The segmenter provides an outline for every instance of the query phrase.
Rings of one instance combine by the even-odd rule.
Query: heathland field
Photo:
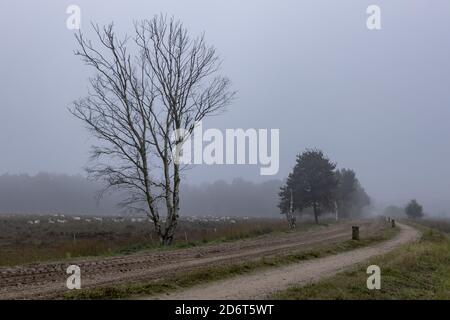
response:
[[[78,257],[123,254],[127,254],[146,249],[155,249],[159,247],[158,237],[153,232],[153,226],[147,219],[141,216],[128,216],[124,217],[112,216],[67,216],[59,214],[54,215],[0,215],[0,266],[9,266],[40,261],[57,260]],[[237,217],[189,217],[181,219],[173,245],[178,248],[193,246],[211,242],[228,241],[260,235],[278,231],[288,231],[286,223],[283,219],[272,219]],[[312,225],[307,222],[304,227]]]

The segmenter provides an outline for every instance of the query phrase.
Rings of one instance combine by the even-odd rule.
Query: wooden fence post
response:
[[[360,239],[359,234],[359,226],[352,226],[352,240],[358,240]]]

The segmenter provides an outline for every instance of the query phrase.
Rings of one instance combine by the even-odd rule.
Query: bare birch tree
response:
[[[181,172],[184,168],[174,157],[188,135],[192,133],[197,122],[209,115],[216,114],[231,102],[234,92],[230,91],[230,80],[219,75],[220,61],[214,48],[206,44],[204,37],[191,38],[182,23],[174,19],[160,16],[134,23],[134,37],[117,38],[112,24],[101,28],[95,25],[96,43],[86,40],[81,31],[76,37],[79,47],[75,54],[81,57],[86,64],[94,69],[95,75],[91,78],[88,95],[76,101],[71,109],[72,114],[83,121],[98,142],[92,149],[92,164],[87,170],[90,177],[105,182],[107,190],[125,190],[128,196],[122,203],[124,207],[144,211],[152,221],[162,244],[166,245],[172,242],[179,217]]]

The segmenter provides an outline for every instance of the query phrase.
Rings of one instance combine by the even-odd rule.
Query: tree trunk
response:
[[[338,208],[338,204],[335,200],[334,205],[335,213],[335,217],[336,223],[339,219]]]
[[[169,245],[172,243],[175,232],[177,226],[178,218],[178,212],[179,211],[174,208],[173,207],[172,213],[167,218],[165,232],[160,237],[162,246],[163,245]]]
[[[161,244],[165,245],[169,245],[172,243],[175,232],[177,226],[179,215],[179,207],[180,197],[179,199],[180,186],[179,165],[174,162],[173,169],[174,167],[173,186],[173,191],[167,190],[166,197],[167,195],[167,203],[168,211],[166,223],[165,230],[164,234],[161,239]],[[167,179],[171,179],[168,176]]]
[[[174,233],[170,234],[165,233],[160,235],[160,244],[164,246],[166,246],[171,245],[171,244],[173,240],[173,234]]]
[[[288,223],[288,224],[291,229],[295,229],[296,227],[296,218],[294,214],[289,212],[285,214],[287,215],[286,216]]]
[[[318,224],[319,224],[318,217],[318,210],[317,205],[315,202],[313,205],[314,213],[315,223]]]

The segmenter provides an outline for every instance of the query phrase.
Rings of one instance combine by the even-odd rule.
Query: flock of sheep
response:
[[[150,220],[148,218],[138,217],[133,217],[127,219],[123,217],[109,217],[105,218],[99,217],[91,217],[69,216],[67,217],[63,214],[54,214],[52,217],[48,218],[47,223],[52,224],[64,224],[70,220],[90,223],[95,222],[103,222],[104,219],[109,219],[116,223],[126,222],[139,223],[144,222]],[[203,217],[193,216],[185,217],[183,219],[189,222],[227,222],[232,224],[236,224],[236,218],[226,217],[221,217],[207,216]],[[36,219],[34,220],[28,220],[27,223],[32,225],[35,224],[45,223],[44,219]],[[247,217],[243,217],[240,219],[246,220],[250,219]]]

